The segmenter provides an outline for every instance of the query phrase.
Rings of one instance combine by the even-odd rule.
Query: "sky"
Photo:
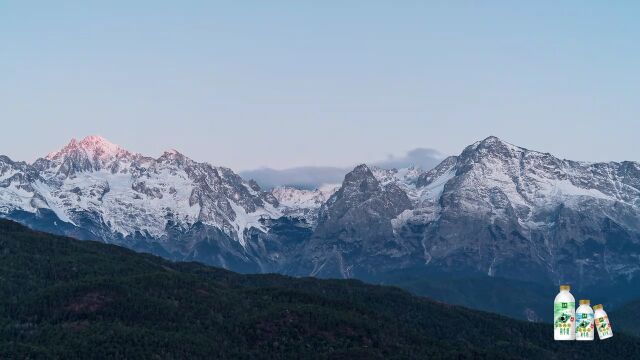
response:
[[[549,152],[563,158],[593,161],[640,160],[640,68],[640,2],[634,1],[330,1],[0,1],[0,152],[14,159],[31,161],[63,146],[70,138],[98,134],[130,150],[158,157],[166,149],[174,148],[195,159],[242,170],[266,167],[281,169],[304,166],[343,166],[403,156],[415,149],[435,149],[444,154],[458,154],[465,146],[491,135],[527,148]]]

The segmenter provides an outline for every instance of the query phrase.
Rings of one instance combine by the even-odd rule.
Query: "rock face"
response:
[[[366,165],[360,165],[346,175],[341,188],[320,208],[318,224],[312,237],[305,248],[299,271],[315,276],[336,277],[355,277],[364,278],[381,271],[394,259],[399,259],[411,253],[414,249],[407,248],[402,240],[394,236],[391,220],[411,207],[411,202],[406,193],[395,183],[382,184]]]
[[[78,141],[73,140],[61,150],[29,164],[0,156],[0,216],[15,219],[38,229],[89,239],[99,239],[179,260],[195,260],[243,272],[280,272],[298,276],[349,277],[376,280],[397,272],[428,273],[457,276],[497,277],[551,284],[570,282],[578,289],[590,288],[606,280],[607,284],[624,284],[637,279],[640,268],[640,164],[633,162],[588,163],[562,160],[545,153],[524,149],[490,137],[469,146],[459,155],[450,157],[429,171],[414,169],[383,170],[361,164],[346,176],[342,184],[313,191],[281,187],[264,193],[254,181],[246,181],[229,169],[193,161],[173,149],[156,158],[131,153],[97,136]]]

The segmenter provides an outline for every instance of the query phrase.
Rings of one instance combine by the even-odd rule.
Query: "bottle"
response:
[[[554,301],[554,340],[575,340],[575,299],[570,292],[570,285],[561,285],[559,294],[556,297]]]
[[[590,306],[590,300],[580,300],[579,303],[580,305],[576,311],[576,340],[581,341],[590,341],[594,340],[594,312]]]
[[[600,340],[611,338],[613,335],[610,322],[608,317],[606,313],[603,309],[603,305],[600,304],[593,307],[595,311],[594,317],[595,319],[595,324]]]

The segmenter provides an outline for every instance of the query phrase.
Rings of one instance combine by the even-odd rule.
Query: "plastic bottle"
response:
[[[594,312],[590,305],[590,300],[580,300],[579,303],[580,305],[576,311],[576,340],[581,341],[590,341],[594,340]]]
[[[610,322],[608,317],[606,313],[603,309],[603,305],[600,304],[593,307],[595,311],[594,318],[595,316],[595,326],[597,330],[600,340],[611,338],[613,335]]]
[[[559,294],[556,297],[554,301],[554,340],[575,340],[576,336],[575,331],[575,299],[570,292],[570,285],[561,285]]]

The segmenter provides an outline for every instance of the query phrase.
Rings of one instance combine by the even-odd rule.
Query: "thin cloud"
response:
[[[404,156],[399,156],[389,155],[387,159],[372,163],[372,165],[387,169],[397,168],[417,167],[426,170],[428,170],[434,167],[442,161],[445,157],[438,150],[427,148],[417,148],[407,152]]]
[[[330,184],[341,183],[347,173],[353,169],[353,167],[321,167],[310,166],[306,167],[298,167],[280,170],[269,168],[262,168],[253,170],[249,170],[240,172],[241,176],[247,179],[253,179],[264,189],[270,189],[280,186],[290,186],[305,189],[314,189],[324,184]],[[418,167],[424,170],[428,170],[436,166],[444,157],[441,153],[436,150],[427,148],[416,148],[401,156],[389,155],[387,159],[369,163],[371,165],[387,169],[412,167],[410,166]]]
[[[351,170],[349,168],[329,167],[316,167],[311,166],[307,167],[298,167],[280,170],[268,168],[263,168],[239,172],[242,177],[248,179],[253,179],[264,189],[269,189],[280,186],[291,186],[303,189],[314,189],[323,184],[341,183],[346,173]]]

